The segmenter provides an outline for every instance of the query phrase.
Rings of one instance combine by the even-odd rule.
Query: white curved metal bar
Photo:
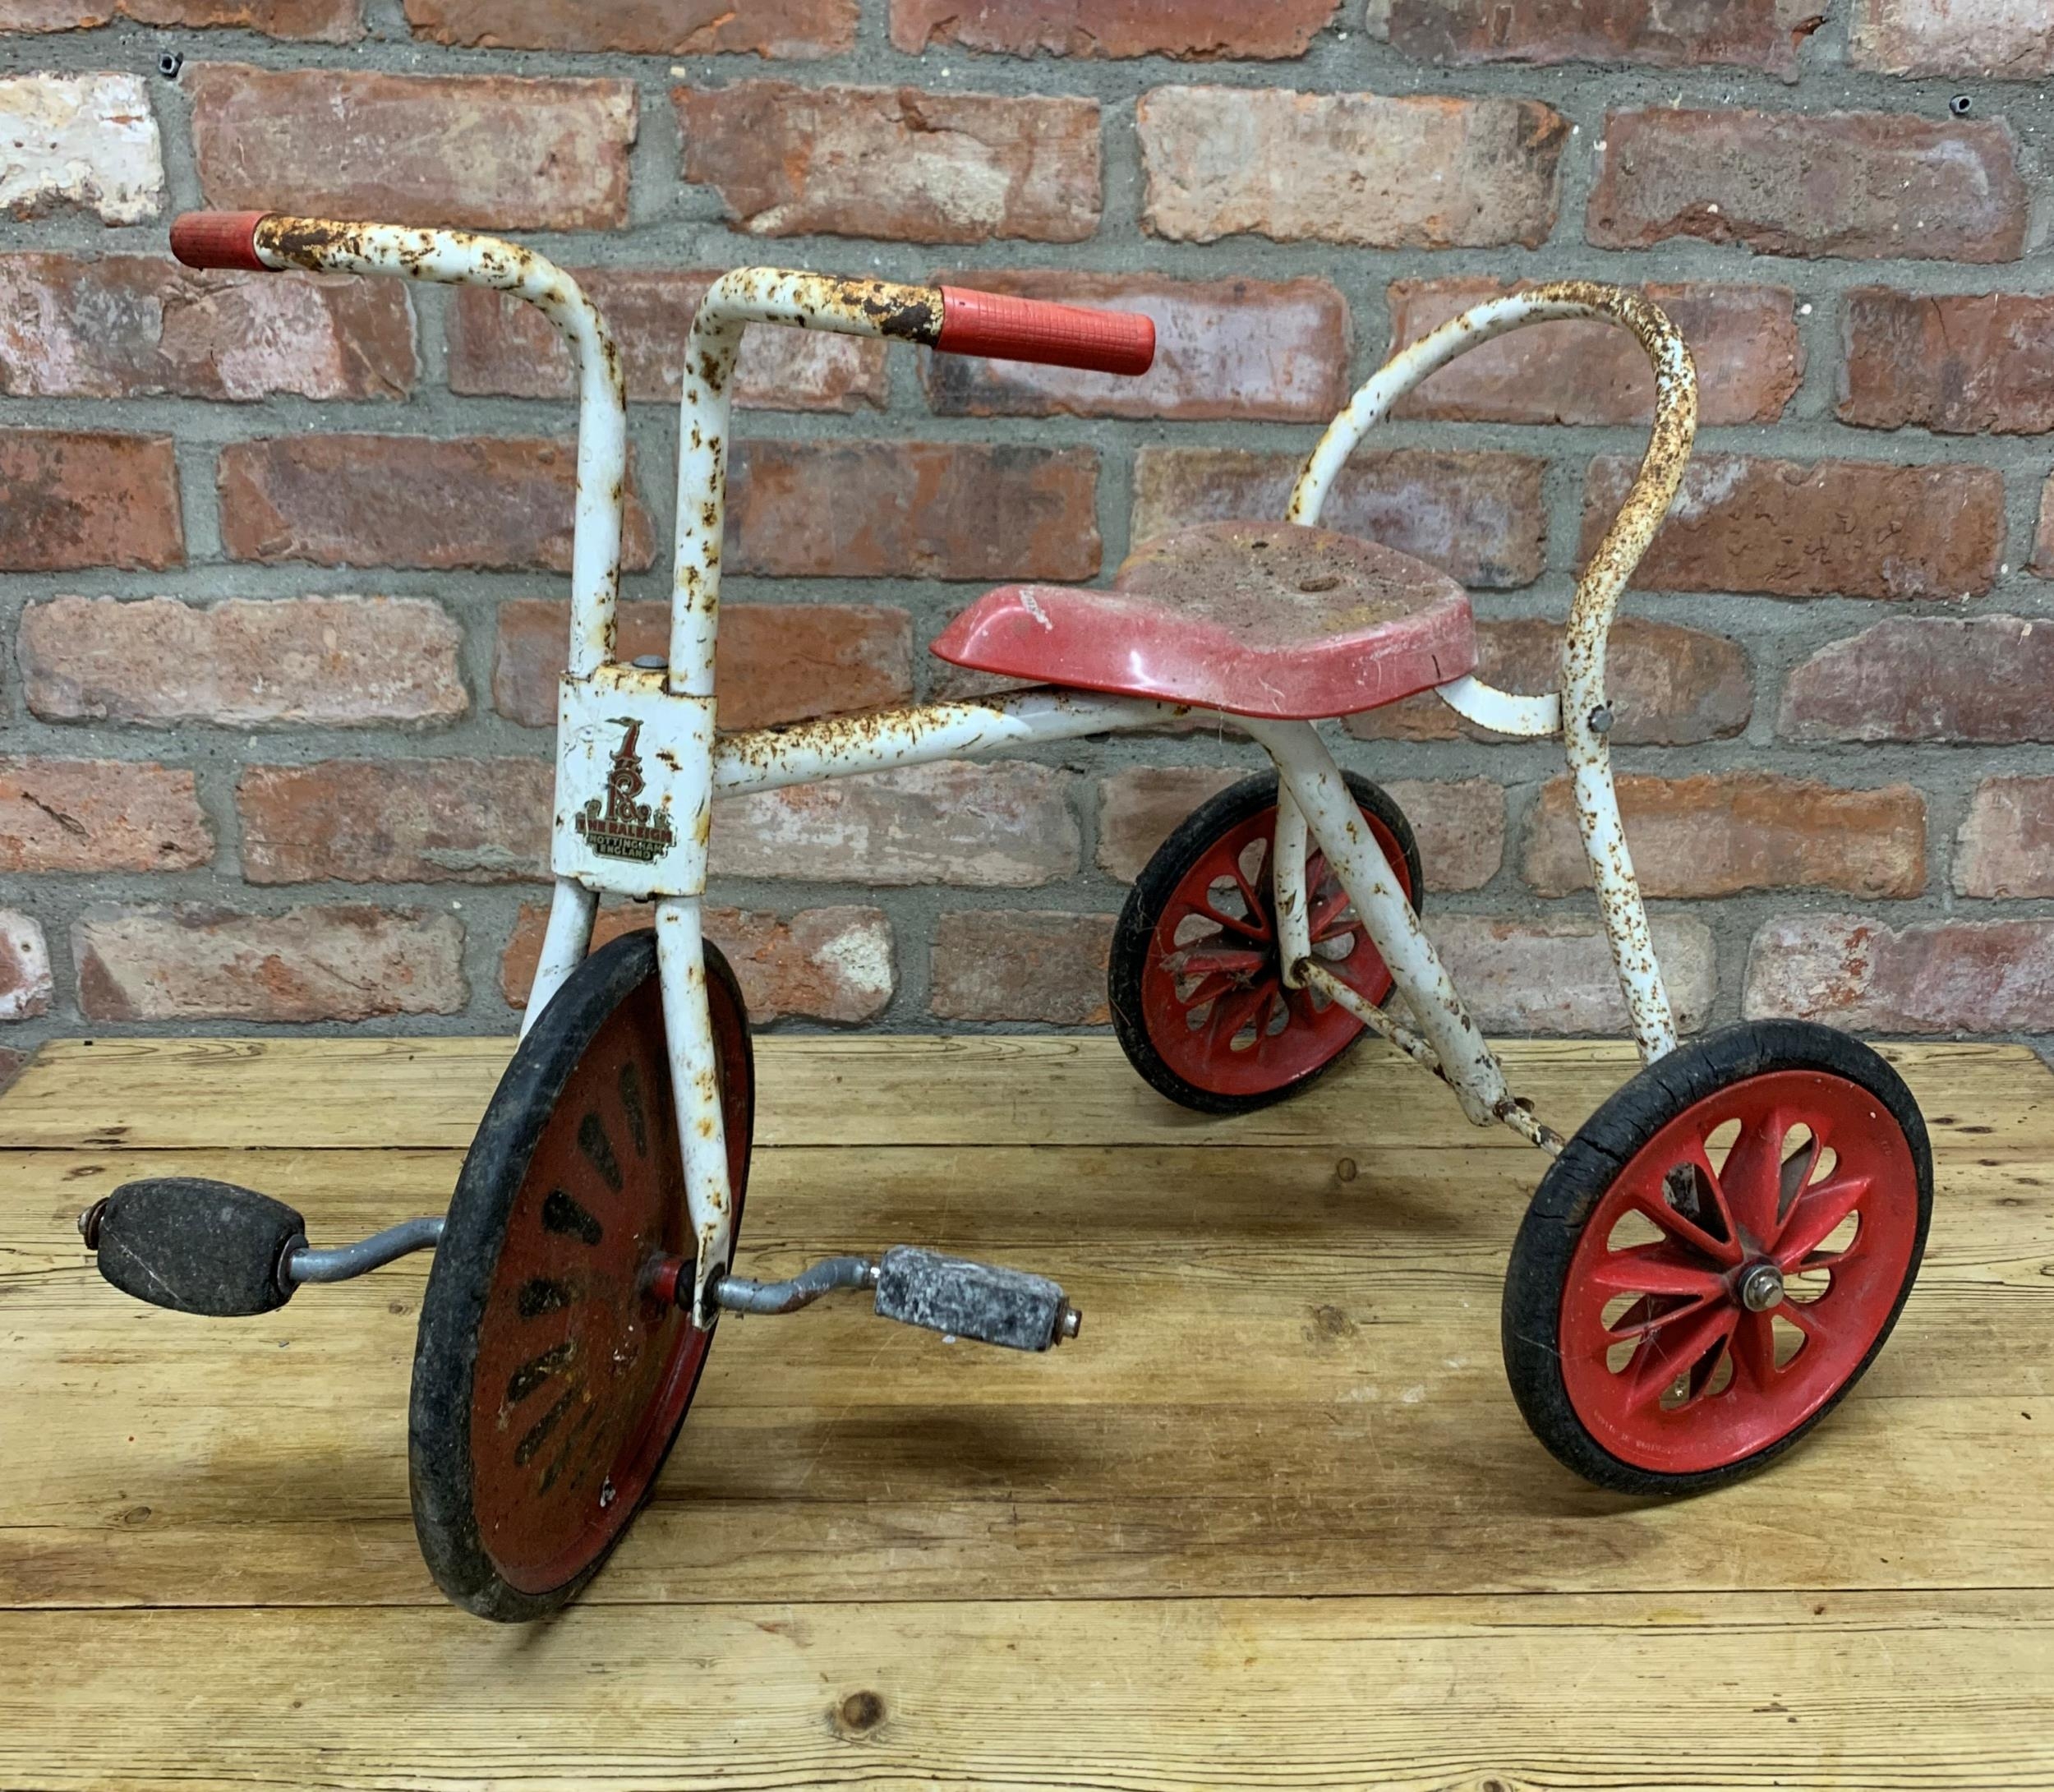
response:
[[[578,371],[579,397],[569,666],[573,675],[586,675],[613,656],[626,468],[626,399],[619,352],[607,325],[571,275],[542,256],[508,241],[467,232],[274,215],[256,225],[251,243],[258,258],[274,269],[385,275],[495,289],[534,305],[546,316],[572,349]]]
[[[1631,332],[1648,357],[1656,380],[1654,422],[1648,449],[1627,497],[1577,582],[1562,661],[1559,721],[1573,774],[1577,815],[1634,1034],[1643,1058],[1651,1061],[1674,1048],[1677,1036],[1618,808],[1605,738],[1612,721],[1605,691],[1609,628],[1624,588],[1675,495],[1694,439],[1697,407],[1694,369],[1685,341],[1662,311],[1635,293],[1591,282],[1562,282],[1538,286],[1474,306],[1399,352],[1361,389],[1314,449],[1294,487],[1287,519],[1315,523],[1338,470],[1365,432],[1420,382],[1467,350],[1527,324],[1566,319],[1603,320]],[[1473,679],[1459,681],[1458,711],[1491,726],[1490,712],[1517,721],[1523,700]]]
[[[1562,705],[1558,693],[1529,697],[1506,692],[1470,675],[1435,688],[1441,699],[1463,717],[1495,733],[1513,736],[1545,738],[1560,732]]]

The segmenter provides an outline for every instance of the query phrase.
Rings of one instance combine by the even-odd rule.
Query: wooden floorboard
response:
[[[418,1561],[406,1500],[405,1403],[425,1259],[246,1322],[204,1322],[129,1303],[98,1279],[71,1228],[77,1210],[123,1179],[173,1172],[246,1181],[293,1202],[325,1241],[443,1205],[506,1048],[504,1041],[73,1041],[44,1048],[0,1108],[0,1786],[1164,1788],[2054,1787],[2054,1077],[2027,1051],[1969,1044],[1891,1048],[1932,1122],[1940,1184],[1925,1274],[1888,1352],[1817,1438],[1772,1473],[1709,1499],[1652,1505],[1597,1493],[1554,1465],[1522,1426],[1497,1361],[1498,1296],[1507,1246],[1543,1160],[1504,1134],[1474,1132],[1433,1082],[1369,1050],[1308,1099],[1223,1126],[1192,1121],[1149,1095],[1103,1039],[767,1040],[744,1265],[776,1274],[818,1252],[910,1240],[1015,1260],[1061,1276],[1088,1315],[1076,1346],[1022,1360],[881,1325],[853,1304],[725,1327],[690,1425],[652,1506],[585,1600],[550,1625],[508,1632],[443,1608]],[[1571,1125],[1631,1071],[1618,1046],[1574,1043],[1508,1047],[1513,1084]]]

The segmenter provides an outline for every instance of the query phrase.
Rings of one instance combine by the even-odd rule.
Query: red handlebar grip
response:
[[[256,228],[269,214],[262,212],[201,212],[182,214],[173,221],[170,231],[170,246],[174,256],[187,265],[200,269],[273,271],[257,255],[255,241]]]
[[[1054,365],[1125,375],[1143,375],[1152,364],[1156,343],[1154,320],[1141,314],[1084,308],[1019,297],[942,287],[943,321],[934,346],[937,351]]]

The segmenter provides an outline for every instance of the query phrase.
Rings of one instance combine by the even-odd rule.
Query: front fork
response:
[[[731,1261],[734,1205],[722,1100],[706,983],[700,899],[693,896],[661,898],[656,905],[656,942],[665,1042],[683,1154],[689,1217],[696,1252],[689,1301],[680,1301],[701,1329],[711,1329],[719,1309],[712,1299],[712,1287],[726,1272]]]

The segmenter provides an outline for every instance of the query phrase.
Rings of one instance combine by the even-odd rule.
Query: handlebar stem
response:
[[[681,394],[673,599],[668,681],[673,693],[712,698],[734,371],[744,325],[769,324],[935,344],[943,328],[943,301],[940,289],[760,268],[735,269],[716,282],[702,302],[688,337]]]

